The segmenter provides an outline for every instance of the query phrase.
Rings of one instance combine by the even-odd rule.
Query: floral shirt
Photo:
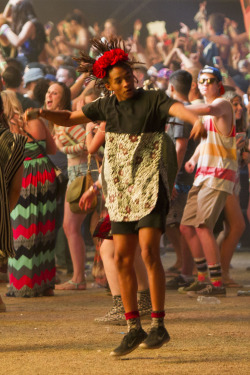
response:
[[[170,138],[165,133],[165,125],[167,121],[169,109],[175,101],[169,98],[163,91],[146,91],[138,88],[134,97],[125,101],[118,102],[115,96],[99,99],[83,107],[83,113],[93,121],[106,121],[105,150],[102,173],[103,189],[111,221],[137,221],[151,212],[156,204],[158,197],[160,174],[166,190],[166,199],[170,199],[177,168],[175,147]]]

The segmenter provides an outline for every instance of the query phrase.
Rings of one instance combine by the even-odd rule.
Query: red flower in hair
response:
[[[128,54],[123,51],[122,49],[118,48],[112,50],[104,52],[104,54],[97,60],[96,61],[93,66],[93,73],[97,78],[101,79],[105,77],[106,75],[106,68],[111,65],[115,65],[117,62],[122,61],[127,61],[128,59]]]

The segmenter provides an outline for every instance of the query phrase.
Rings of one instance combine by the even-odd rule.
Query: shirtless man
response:
[[[189,193],[187,202],[181,222],[181,230],[189,246],[196,264],[198,272],[198,281],[185,289],[185,291],[193,291],[200,295],[226,295],[226,290],[222,283],[219,248],[213,235],[213,228],[225,204],[227,196],[233,192],[237,166],[235,131],[233,112],[230,102],[222,98],[224,91],[221,74],[217,68],[206,66],[200,71],[198,79],[199,89],[205,100],[205,104],[193,105],[189,107],[196,113],[203,116],[203,122],[207,132],[207,137],[201,141],[194,155],[186,164],[187,171],[193,171],[198,160],[195,180],[192,188]],[[209,269],[210,282],[207,286],[205,283]]]

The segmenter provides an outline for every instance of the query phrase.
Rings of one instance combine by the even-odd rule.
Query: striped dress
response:
[[[8,192],[11,181],[14,176],[23,163],[24,155],[24,149],[27,138],[19,134],[12,134],[9,130],[2,128],[0,123],[0,145],[1,149],[0,158],[0,234],[1,232],[0,241],[0,263],[6,264],[8,257],[12,257],[15,256],[12,231],[8,198]]]
[[[56,199],[56,191],[55,172],[48,160],[47,156],[43,156],[38,146],[35,142],[28,142],[25,147],[24,173],[22,183],[21,195],[15,208],[11,214],[14,242],[16,253],[15,258],[9,259],[9,276],[10,286],[7,296],[24,297],[33,297],[43,295],[49,288],[54,288],[56,271],[55,266],[55,256],[54,252],[55,242],[55,221]],[[45,141],[38,141],[45,149],[46,147]]]

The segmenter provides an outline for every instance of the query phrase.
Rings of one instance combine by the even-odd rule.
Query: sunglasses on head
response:
[[[214,84],[212,83],[217,82],[219,81],[215,78],[202,78],[199,80],[199,84],[203,84],[205,83],[210,84]]]

